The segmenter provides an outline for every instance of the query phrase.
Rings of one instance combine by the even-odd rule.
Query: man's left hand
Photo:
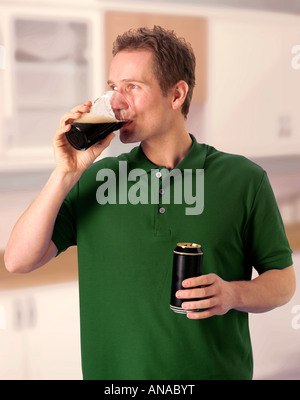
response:
[[[186,289],[177,291],[176,297],[180,299],[187,299],[182,304],[182,308],[189,310],[196,310],[194,311],[188,311],[187,317],[191,319],[202,319],[210,317],[214,315],[221,315],[225,314],[234,307],[234,298],[235,296],[234,289],[230,282],[225,281],[212,272],[211,274],[204,275],[187,279],[182,282],[182,286]],[[187,301],[190,299],[198,299],[200,300]]]

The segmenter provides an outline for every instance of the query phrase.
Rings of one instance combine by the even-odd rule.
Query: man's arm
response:
[[[62,173],[56,168],[44,187],[37,197],[20,218],[13,229],[6,247],[4,257],[5,264],[8,271],[23,273],[29,272],[43,265],[52,259],[57,253],[56,247],[51,240],[54,225],[58,212],[63,201],[68,192],[72,187],[76,178],[69,177]]]
[[[272,269],[263,273],[253,280],[247,281],[235,281],[229,282],[225,281],[215,274],[209,274],[185,280],[182,284],[186,289],[178,291],[176,295],[178,298],[187,300],[182,305],[183,308],[190,309],[208,309],[200,312],[188,312],[187,315],[189,319],[200,319],[207,318],[214,315],[222,315],[226,313],[231,309],[235,309],[239,311],[257,313],[265,312],[285,304],[291,299],[295,291],[296,283],[294,268],[295,267],[291,266],[283,269]],[[189,302],[188,298],[203,298],[208,297],[207,299]],[[197,286],[206,286],[198,289]]]
[[[16,224],[12,232],[5,250],[4,259],[7,270],[11,272],[15,272],[24,273],[29,272],[43,265],[49,261],[57,254],[57,249],[51,239],[56,218],[60,208],[66,196],[79,179],[83,172],[102,152],[109,144],[112,139],[115,135],[111,134],[105,138],[102,142],[96,144],[85,151],[76,151],[67,141],[65,134],[70,128],[70,124],[84,113],[90,111],[91,101],[82,105],[75,107],[71,112],[64,115],[61,119],[59,128],[56,132],[53,141],[56,163],[56,167],[45,186],[37,197],[20,218]]]

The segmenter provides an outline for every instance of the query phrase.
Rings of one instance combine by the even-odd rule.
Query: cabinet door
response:
[[[31,379],[49,379],[53,380],[68,379],[82,379],[81,368],[80,335],[79,310],[79,303],[77,282],[64,284],[52,285],[40,287],[35,290],[35,303],[32,310],[31,323],[31,327],[27,332],[27,346]]]
[[[2,291],[0,295],[0,312],[1,316],[0,335],[0,380],[16,380],[28,378],[28,367],[27,369],[28,361],[26,346],[26,339],[23,328],[24,326],[24,318],[23,299],[22,295],[16,291]]]
[[[18,290],[9,290],[1,293],[0,300],[1,321],[0,332],[0,380],[5,379],[15,380],[20,379],[43,379],[47,380],[74,379],[82,379],[81,368],[80,342],[79,303],[77,282],[29,288]]]
[[[12,6],[0,11],[5,14],[5,22],[1,27],[6,53],[6,67],[4,71],[3,90],[4,113],[0,119],[0,169],[54,167],[54,160],[52,146],[52,139],[55,132],[58,127],[61,116],[77,105],[93,98],[99,82],[98,74],[102,78],[98,60],[101,52],[99,28],[99,19],[96,12],[61,8],[59,17],[55,8],[46,10],[38,7],[20,7],[16,9]]]
[[[299,113],[296,109],[300,99],[299,80],[291,66],[291,42],[297,42],[299,28],[290,29],[288,21],[284,19],[280,20],[270,18],[265,21],[262,16],[256,20],[250,19],[240,20],[234,19],[212,20],[210,26],[210,63],[208,132],[210,143],[221,150],[252,156],[261,156],[290,154],[295,152],[295,146],[299,145]]]
[[[281,147],[284,152],[292,154],[300,154],[300,114],[299,110],[300,98],[300,69],[293,68],[293,57],[296,55],[291,52],[295,45],[300,45],[300,17],[294,22],[286,25],[282,32],[282,41],[283,45],[282,52],[282,82],[281,113],[279,123],[278,139],[276,142],[277,149],[279,152]]]

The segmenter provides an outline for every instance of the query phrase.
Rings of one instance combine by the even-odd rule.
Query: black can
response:
[[[173,253],[173,271],[171,292],[170,309],[178,313],[186,313],[188,310],[183,309],[181,306],[183,301],[193,301],[199,299],[178,299],[176,296],[176,292],[179,290],[184,289],[182,285],[182,281],[188,278],[199,276],[202,274],[203,252],[200,244],[192,243],[178,243]]]

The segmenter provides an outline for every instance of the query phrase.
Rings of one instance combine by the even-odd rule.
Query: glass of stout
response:
[[[129,106],[125,98],[121,93],[114,91],[107,91],[102,96],[95,100],[89,113],[85,113],[71,124],[71,129],[66,134],[67,139],[74,148],[78,150],[86,150],[94,144],[104,139],[108,134],[121,128],[128,120],[129,110]]]

